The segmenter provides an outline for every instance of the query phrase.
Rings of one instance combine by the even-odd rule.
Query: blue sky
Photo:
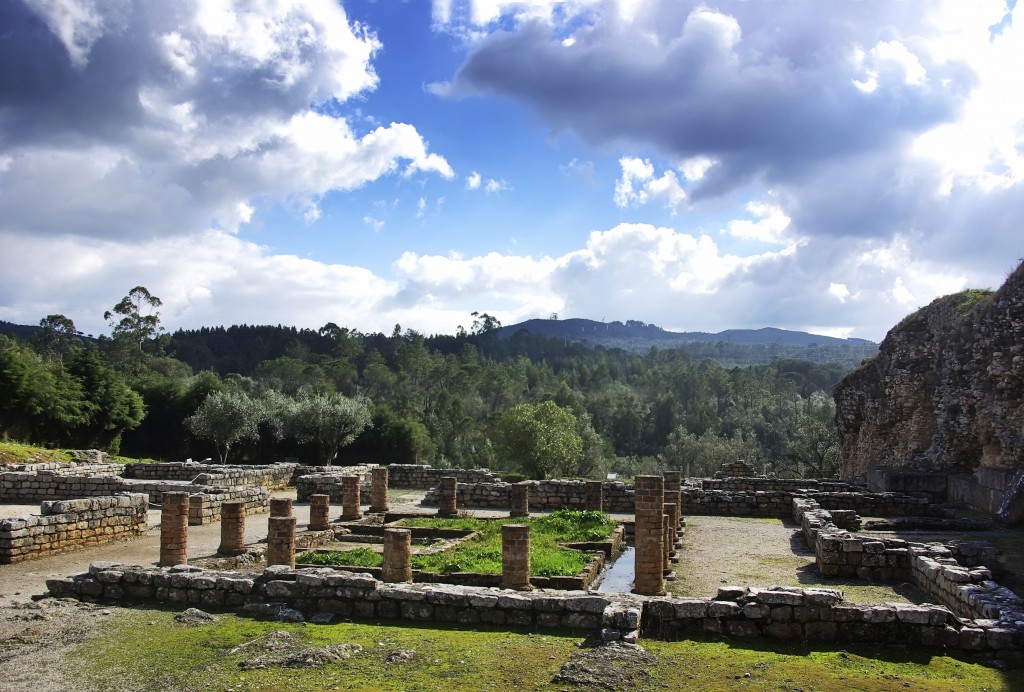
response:
[[[669,0],[377,0],[185,0],[169,4],[124,0],[14,0],[0,5],[0,246],[7,260],[0,282],[0,319],[27,324],[61,312],[90,334],[105,332],[101,316],[132,287],[142,283],[163,300],[162,320],[169,329],[247,322],[318,327],[329,321],[365,331],[390,331],[395,323],[427,333],[452,333],[475,310],[495,314],[506,324],[548,315],[651,322],[673,330],[779,327],[878,340],[904,315],[940,295],[970,287],[997,287],[1023,254],[1019,222],[1024,206],[1024,45],[1012,2],[940,0],[836,2],[781,0],[771,3]]]

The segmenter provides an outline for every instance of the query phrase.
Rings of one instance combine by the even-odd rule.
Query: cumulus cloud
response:
[[[853,247],[907,245],[908,257],[933,269],[946,265],[959,277],[990,277],[1007,268],[1006,248],[1019,245],[1019,210],[1024,207],[1024,95],[1016,65],[1024,62],[1024,24],[1012,21],[1013,6],[998,0],[969,4],[948,0],[895,3],[877,0],[830,6],[828,22],[821,22],[820,7],[802,0],[782,0],[768,4],[725,0],[657,0],[631,4],[627,13],[615,2],[560,4],[486,2],[486,11],[450,13],[449,23],[470,22],[478,34],[465,61],[439,92],[455,98],[497,95],[531,106],[554,132],[571,132],[597,148],[632,152],[622,157],[613,199],[622,209],[658,204],[677,212],[715,210],[738,199],[770,200],[771,212],[758,219],[736,220],[724,228],[732,238],[782,244],[801,238],[817,248],[835,247],[833,261],[856,264]],[[898,283],[893,276],[880,299],[909,305],[926,298],[927,286],[954,286],[960,281],[929,282],[904,276]],[[851,282],[847,307],[860,294]]]
[[[619,207],[640,206],[653,202],[661,202],[671,210],[673,214],[684,212],[687,206],[687,196],[674,171],[668,170],[656,178],[653,164],[648,160],[635,157],[624,157],[620,159],[621,175],[615,186],[614,201]]]
[[[349,20],[340,4],[310,0],[270,0],[258,4],[185,1],[172,3],[18,0],[0,5],[0,68],[7,76],[0,91],[0,205],[5,211],[0,230],[50,234],[72,233],[109,238],[197,232],[212,225],[233,232],[251,219],[255,199],[298,202],[308,223],[317,219],[315,200],[328,192],[351,190],[387,174],[455,176],[447,161],[429,148],[413,125],[399,122],[360,133],[330,107],[376,87],[378,79],[370,61],[382,44],[369,30]]]

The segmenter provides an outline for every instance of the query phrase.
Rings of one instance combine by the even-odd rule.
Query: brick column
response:
[[[221,541],[217,552],[224,555],[234,556],[246,553],[245,542],[245,502],[241,500],[229,500],[223,502],[221,508]]]
[[[519,590],[532,590],[530,583],[530,527],[526,525],[502,525],[502,587]]]
[[[270,498],[270,517],[289,517],[293,515],[293,500],[290,498]]]
[[[309,531],[325,531],[329,529],[330,516],[330,496],[326,494],[315,494],[310,496],[310,519],[308,527]]]
[[[412,572],[410,559],[411,551],[411,531],[407,529],[395,529],[389,528],[384,530],[382,580],[389,583],[406,582],[412,582]]]
[[[669,557],[676,555],[676,547],[677,539],[675,527],[678,525],[677,520],[676,503],[666,502],[664,506],[664,510],[665,514],[668,519],[668,527],[665,538],[666,542],[669,547]]]
[[[676,518],[672,526],[674,532],[678,528],[681,515],[681,491],[682,473],[678,471],[664,472],[665,486],[665,503],[672,503],[676,505],[677,513]]]
[[[603,481],[586,481],[585,492],[586,492],[585,509],[590,510],[603,511]]]
[[[389,511],[388,494],[389,475],[387,467],[376,467],[371,470],[371,499],[369,511],[373,513],[380,513]]]
[[[285,565],[295,568],[295,538],[297,518],[291,515],[290,517],[269,517],[268,522],[268,534],[267,565]]]
[[[525,483],[515,483],[510,486],[510,517],[514,518],[529,517],[529,485]]]
[[[667,578],[672,573],[670,558],[671,550],[670,523],[671,519],[667,512],[663,516],[663,575]]]
[[[189,493],[185,492],[163,492],[161,503],[161,519],[160,566],[172,566],[180,564],[187,564]]]
[[[664,548],[663,527],[664,483],[662,476],[636,476],[635,481],[635,577],[632,592],[645,595],[664,595]]]
[[[360,491],[360,480],[359,476],[344,476],[342,479],[342,510],[341,519],[344,521],[354,521],[362,518]]]
[[[452,517],[457,516],[457,501],[456,497],[457,489],[457,478],[453,476],[448,476],[439,478],[439,489],[440,493],[438,515],[444,517]]]

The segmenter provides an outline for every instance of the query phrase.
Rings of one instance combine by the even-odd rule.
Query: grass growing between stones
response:
[[[482,690],[499,689],[542,690],[588,690],[594,687],[553,680],[564,663],[588,650],[578,648],[579,637],[567,635],[369,623],[343,623],[325,626],[263,622],[226,614],[214,624],[191,627],[174,622],[172,610],[118,610],[98,635],[69,655],[68,688],[118,690],[244,691],[261,690]],[[657,658],[630,678],[630,690],[712,690],[745,688],[771,690],[1017,690],[1004,673],[976,664],[911,650],[860,647],[841,652],[798,645],[703,641],[662,642],[642,639],[642,645]],[[244,671],[238,666],[251,655],[230,650],[276,631],[285,631],[304,646],[355,644],[363,649],[348,659],[313,669],[269,668]],[[406,663],[385,663],[389,655],[401,651],[415,651]],[[607,680],[615,680],[619,671],[608,663]]]
[[[50,463],[59,462],[68,462],[72,459],[69,451],[60,449],[48,449],[32,445],[13,442],[0,442],[0,464]]]
[[[590,554],[564,548],[560,545],[571,542],[606,540],[617,525],[607,515],[594,511],[559,510],[547,516],[520,521],[531,525],[531,550],[530,573],[539,576],[573,576],[579,574],[593,558]],[[407,519],[401,523],[405,527],[457,529],[477,531],[477,536],[447,551],[410,557],[413,569],[444,574],[467,572],[490,574],[500,574],[502,570],[501,557],[501,528],[508,520],[490,520],[467,517],[458,517],[450,519],[432,518]],[[375,567],[382,565],[382,555],[362,548],[331,553],[310,553],[299,557],[298,561],[303,564]]]

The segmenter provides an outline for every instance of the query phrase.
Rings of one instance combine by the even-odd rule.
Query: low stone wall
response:
[[[261,573],[205,571],[195,567],[150,568],[94,563],[87,572],[66,578],[46,580],[51,595],[105,603],[154,602],[214,610],[237,609],[259,615],[280,616],[283,608],[295,609],[289,615],[302,620],[318,613],[346,617],[522,627],[571,631],[599,635],[601,639],[635,641],[640,632],[651,638],[674,638],[694,634],[744,638],[762,638],[842,644],[860,642],[909,644],[984,652],[1000,656],[1020,656],[1021,631],[1014,623],[990,619],[974,620],[957,618],[947,607],[934,605],[853,605],[842,601],[842,592],[829,589],[721,587],[714,598],[645,597],[629,594],[599,594],[580,591],[559,592],[543,590],[523,592],[490,588],[427,584],[385,584],[368,575],[321,568],[270,567]]]
[[[543,628],[574,631],[595,632],[602,628],[604,611],[616,600],[614,596],[542,590],[523,592],[487,588],[430,584],[386,584],[368,575],[322,568],[291,569],[271,566],[260,574],[206,571],[191,567],[153,568],[116,566],[105,563],[94,563],[88,572],[64,579],[47,580],[47,586],[54,597],[72,597],[95,602],[151,602],[193,605],[210,609],[219,609],[277,603],[309,613],[323,612],[350,617]]]
[[[529,488],[529,510],[583,509],[586,505],[586,481],[568,480],[524,481]],[[460,483],[456,486],[456,501],[458,507],[494,508],[501,509],[510,507],[511,484],[502,482],[490,483]],[[634,492],[633,487],[620,482],[604,482],[603,487],[603,506],[605,512],[620,513],[632,513],[634,509]],[[422,505],[437,505],[441,494],[438,487],[433,487],[425,494]]]
[[[267,511],[270,493],[264,488],[224,487],[191,484],[179,481],[141,481],[108,476],[98,477],[53,475],[46,473],[13,472],[0,474],[0,501],[11,502],[37,502],[111,496],[120,493],[145,493],[154,504],[161,504],[163,492],[190,492],[189,525],[207,524],[220,519],[220,505],[227,500],[245,500],[247,513]]]
[[[137,463],[125,465],[124,477],[145,480],[167,480],[193,482],[197,484],[225,487],[261,487],[270,490],[277,490],[285,488],[290,484],[297,464],[283,463],[259,466],[205,464],[193,462],[175,462],[173,463]]]
[[[438,484],[441,477],[454,476],[459,483],[496,483],[501,482],[500,477],[487,469],[438,469],[423,465],[411,464],[392,464],[387,466],[389,473],[389,483],[391,487],[411,489],[428,489]]]
[[[813,506],[807,500],[794,500],[794,513],[800,516],[805,540],[814,548],[819,572],[824,576],[852,577],[881,582],[910,581],[960,616],[1002,624],[1024,622],[1024,602],[1011,591],[995,582],[989,565],[997,565],[998,551],[988,543],[977,541],[953,542],[948,544],[911,542],[900,539],[855,535],[831,522],[828,511]]]
[[[115,463],[88,463],[66,462],[51,462],[47,463],[31,463],[0,466],[5,472],[24,472],[68,476],[86,476],[90,477],[103,476],[121,476],[124,470],[124,465]]]
[[[42,556],[120,540],[146,533],[148,496],[138,493],[130,493],[115,496],[42,502],[40,515],[0,520],[0,564],[8,564]]]
[[[245,502],[245,514],[249,515],[268,511],[270,494],[265,488],[223,488],[207,487],[201,492],[192,492],[189,497],[189,525],[204,525],[221,520],[221,507],[225,501],[234,500],[240,500]]]
[[[741,638],[765,638],[841,644],[861,642],[907,644],[931,647],[945,647],[969,651],[984,651],[1000,655],[1019,655],[1022,630],[1013,623],[994,620],[962,620],[944,606],[901,604],[875,605],[856,605],[843,602],[841,590],[772,587],[766,590],[737,587],[722,587],[713,599],[650,598],[645,601],[642,634],[653,637],[678,637],[698,633],[722,635]]]
[[[707,490],[785,492],[810,491],[838,492],[856,490],[855,486],[844,482],[832,480],[798,479],[783,479],[760,477],[741,478],[733,478],[689,479],[688,483],[698,488]]]
[[[329,495],[331,503],[338,505],[343,505],[342,480],[345,476],[360,475],[360,506],[370,505],[370,494],[372,485],[369,473],[360,474],[344,473],[314,473],[299,477],[295,482],[296,492],[296,501],[301,502],[309,502],[312,495],[321,494]]]

